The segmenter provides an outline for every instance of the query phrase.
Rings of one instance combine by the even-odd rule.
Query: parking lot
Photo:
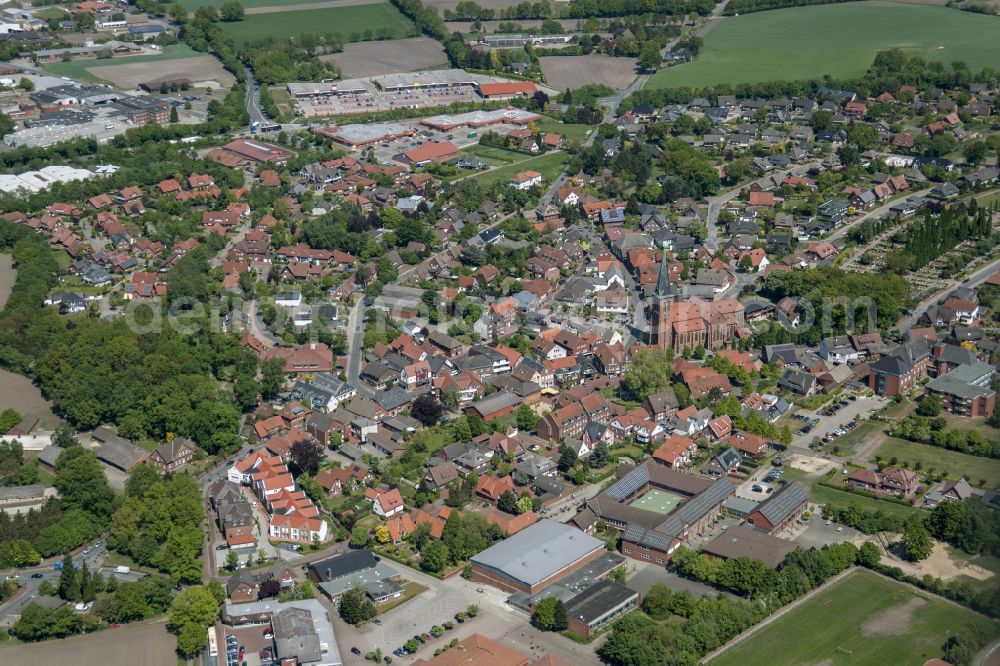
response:
[[[826,545],[853,541],[861,534],[855,529],[827,521],[822,518],[821,513],[817,511],[803,524],[796,523],[777,535],[783,538],[789,538],[806,550],[811,547],[820,548]]]
[[[464,580],[448,581],[448,587],[459,586],[461,590],[443,589],[446,583],[406,570],[403,576],[429,588],[423,593],[386,613],[378,616],[376,621],[360,627],[348,626],[337,614],[331,613],[342,656],[346,662],[357,657],[359,661],[363,658],[350,653],[356,647],[363,655],[378,647],[387,656],[416,635],[428,633],[432,627],[454,619],[455,614],[474,603],[482,609],[477,617],[462,624],[456,623],[455,628],[439,638],[433,638],[421,647],[415,655],[393,656],[394,661],[408,663],[417,657],[428,658],[436,648],[444,645],[455,637],[461,638],[475,632],[486,634],[489,630],[497,631],[503,627],[490,609],[507,596],[492,588],[483,588],[483,593],[476,593],[477,584]]]
[[[245,661],[247,666],[261,666],[262,662],[260,651],[266,648],[273,650],[273,639],[264,638],[264,631],[270,629],[270,624],[256,624],[237,627],[224,626],[224,640],[220,644],[220,658],[225,653],[230,654],[229,650],[223,650],[223,646],[235,645],[237,649],[242,646],[244,651],[241,664]],[[225,636],[235,636],[235,643],[227,643]],[[269,657],[264,663],[270,664]]]
[[[645,596],[653,585],[659,583],[664,584],[674,592],[686,591],[692,594],[696,599],[704,595],[715,595],[721,591],[701,582],[684,578],[675,573],[668,571],[661,566],[645,563],[638,563],[642,568],[627,581],[626,586],[631,589]]]
[[[348,626],[335,611],[330,612],[344,664],[363,664],[365,654],[379,647],[385,655],[391,655],[394,664],[409,664],[418,659],[430,659],[436,649],[455,639],[460,640],[477,633],[509,645],[524,653],[539,657],[545,653],[551,653],[578,664],[599,664],[591,648],[579,645],[557,634],[548,634],[531,629],[527,615],[506,604],[508,594],[493,587],[455,576],[444,582],[404,568],[404,577],[427,587],[425,592],[388,612],[377,617],[378,621],[359,627]],[[435,625],[440,625],[446,621],[454,621],[454,628],[420,646],[415,654],[396,656],[391,653],[415,635],[427,632]],[[480,608],[477,616],[462,623],[455,622],[454,615],[473,603]],[[356,647],[361,654],[353,654],[351,650]]]
[[[784,474],[782,466],[767,464],[760,467],[745,481],[738,487],[735,493],[737,497],[758,502],[762,502],[769,498],[784,485],[781,481]]]
[[[833,414],[828,413],[827,410],[800,410],[794,415],[796,425],[801,426],[795,433],[792,446],[804,448],[808,448],[815,438],[822,439],[856,418],[867,420],[873,414],[887,404],[887,400],[876,396],[859,396],[852,400],[846,397],[836,402],[827,403],[831,406],[846,403]],[[811,426],[809,431],[805,432],[800,428],[808,422]]]

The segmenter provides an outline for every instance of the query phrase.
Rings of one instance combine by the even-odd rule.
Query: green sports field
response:
[[[1000,66],[1000,18],[939,7],[865,2],[804,7],[762,12],[723,18],[707,36],[700,56],[693,62],[663,69],[651,78],[647,87],[703,86],[725,83],[749,83],[778,80],[807,80],[827,74],[839,78],[860,77],[872,63],[877,52],[896,47],[909,54],[947,63],[957,60],[965,61],[974,71],[986,66]]]
[[[675,509],[681,501],[681,497],[671,493],[656,489],[651,489],[641,496],[632,502],[630,506],[663,515],[667,515]]]
[[[243,21],[219,24],[225,32],[240,42],[246,42],[261,37],[293,35],[308,32],[323,34],[328,33],[340,33],[345,41],[358,41],[367,30],[375,34],[382,29],[392,30],[397,38],[410,36],[414,29],[414,24],[388,2],[375,4],[272,13],[247,15]]]
[[[984,617],[909,586],[860,569],[710,662],[714,666],[772,666],[788,664],[823,664],[828,666],[870,664],[920,665],[929,659],[942,657],[942,647],[948,637],[959,629],[995,636],[1000,629]]]

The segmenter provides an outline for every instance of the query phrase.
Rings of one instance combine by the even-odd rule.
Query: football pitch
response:
[[[632,502],[630,506],[663,515],[667,515],[675,509],[682,500],[680,496],[660,490],[652,489]]]
[[[943,644],[959,627],[984,636],[997,636],[997,627],[983,616],[907,585],[864,570],[858,570],[711,661],[712,666],[773,666],[777,664],[822,664],[830,666],[864,664],[922,664],[928,659],[941,657]]]
[[[976,73],[985,66],[1000,67],[1000,18],[941,7],[869,2],[855,2],[783,9],[723,18],[707,36],[700,54],[695,61],[660,70],[648,82],[647,87],[658,88],[685,86],[697,87],[726,83],[808,80],[827,74],[837,78],[861,77],[871,65],[878,51],[899,47],[906,55],[944,62],[963,61]]]

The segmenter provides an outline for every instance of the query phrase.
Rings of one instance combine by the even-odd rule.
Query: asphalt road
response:
[[[930,305],[957,286],[959,281],[952,279],[947,287],[937,292],[920,303],[912,309],[913,314],[903,318],[896,324],[896,328],[901,331],[905,331],[914,325],[922,312]],[[974,287],[982,283],[1000,268],[1000,257],[979,268],[961,282],[961,286]]]
[[[42,596],[38,590],[44,580],[54,584],[58,583],[60,572],[54,569],[54,562],[59,558],[51,558],[48,562],[35,567],[26,568],[5,572],[2,576],[15,575],[19,576],[24,589],[16,596],[0,607],[0,625],[4,624],[8,617],[14,615],[20,615],[23,607]],[[103,576],[107,577],[113,575],[120,581],[134,582],[146,575],[135,571],[128,574],[113,574],[113,567],[102,567],[106,550],[102,540],[102,545],[88,553],[85,558],[88,568],[92,571],[100,570]],[[80,561],[79,554],[74,554],[74,561]],[[41,573],[41,578],[33,578],[33,574]]]
[[[896,198],[877,208],[870,211],[853,221],[834,231],[826,240],[832,242],[843,237],[852,229],[867,220],[876,219],[880,218],[888,214],[891,207],[904,199]],[[917,197],[924,196],[929,192],[931,188],[926,188],[919,191],[908,193],[906,197]]]

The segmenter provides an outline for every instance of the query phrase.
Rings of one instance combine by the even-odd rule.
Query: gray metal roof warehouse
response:
[[[496,571],[509,578],[530,586],[536,585],[605,546],[603,542],[573,527],[551,520],[542,520],[472,557],[470,562]]]

